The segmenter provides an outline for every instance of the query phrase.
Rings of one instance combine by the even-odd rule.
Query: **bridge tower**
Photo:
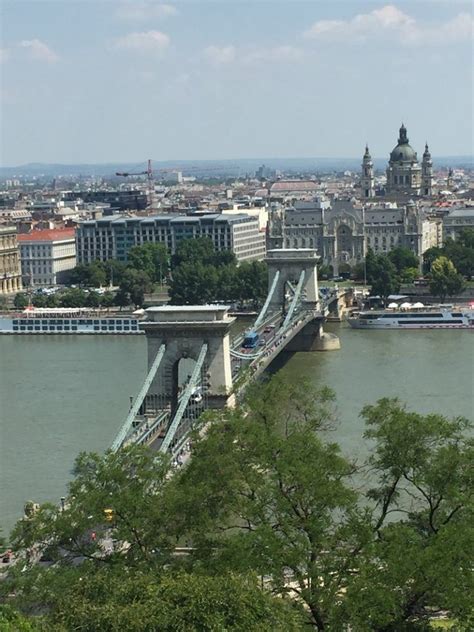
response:
[[[318,309],[319,301],[317,271],[318,256],[316,250],[312,249],[275,249],[267,251],[266,261],[268,268],[268,274],[269,288],[272,289],[275,284],[269,307],[271,311],[280,311],[285,304],[285,297],[289,282],[293,286],[297,285],[303,272],[304,276],[302,291],[303,303],[307,309]]]
[[[285,348],[289,351],[326,351],[340,348],[340,343],[338,337],[323,331],[324,314],[320,312],[320,306],[317,271],[317,264],[318,258],[317,251],[313,249],[276,249],[267,251],[266,261],[268,268],[270,295],[269,311],[286,310],[286,296],[288,289],[301,288],[301,304],[305,310],[314,312],[314,318],[293,338],[289,341]]]
[[[202,370],[208,408],[217,408],[232,404],[232,379],[229,329],[236,319],[229,316],[225,306],[209,305],[205,306],[171,306],[151,307],[146,310],[147,318],[140,326],[146,333],[148,350],[148,367],[151,367],[161,346],[165,346],[164,356],[148,391],[148,397],[158,396],[161,402],[170,406],[172,411],[176,406],[179,388],[179,363],[183,360],[193,363],[197,362],[204,345],[208,345]]]

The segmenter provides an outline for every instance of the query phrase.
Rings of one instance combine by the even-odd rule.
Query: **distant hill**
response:
[[[259,166],[264,164],[269,167],[283,171],[302,172],[307,171],[328,172],[349,170],[354,171],[360,171],[361,159],[347,158],[316,158],[272,158],[221,160],[211,160],[153,161],[153,169],[158,173],[160,169],[174,169],[182,171],[185,175],[208,176],[236,176],[254,173]],[[118,171],[138,172],[146,170],[146,162],[141,163],[69,164],[32,163],[11,167],[0,167],[0,178],[44,176],[48,177],[69,176],[113,176]],[[473,164],[472,156],[442,156],[433,158],[435,168],[449,167],[472,168]],[[381,170],[385,169],[387,162],[387,157],[374,159],[374,165],[376,169]]]

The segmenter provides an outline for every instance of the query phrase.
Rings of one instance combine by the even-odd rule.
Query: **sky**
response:
[[[315,157],[360,157],[367,141],[373,157],[387,156],[396,142],[401,121],[405,123],[412,146],[421,154],[426,139],[434,156],[470,155],[473,148],[473,4],[454,0],[345,1],[333,0],[254,0],[250,2],[192,0],[172,3],[141,0],[47,0],[1,0],[0,69],[0,164],[8,167],[32,162],[65,163],[142,162],[148,158],[160,160]]]

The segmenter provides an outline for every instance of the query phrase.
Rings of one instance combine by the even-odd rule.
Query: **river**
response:
[[[57,502],[64,493],[76,455],[82,450],[101,451],[107,448],[128,412],[130,398],[140,387],[146,373],[146,340],[144,336],[72,336],[0,336],[0,527],[5,535],[20,516],[25,500]],[[363,406],[385,396],[397,396],[413,410],[473,417],[474,337],[471,331],[374,331],[352,330],[343,325],[326,326],[341,337],[341,350],[327,353],[298,353],[290,356],[283,370],[298,376],[307,376],[314,385],[328,385],[336,391],[338,423],[331,440],[338,440],[346,454],[355,457],[364,453],[363,426],[359,413]]]

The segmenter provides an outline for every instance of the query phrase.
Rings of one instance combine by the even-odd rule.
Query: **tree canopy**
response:
[[[46,504],[19,522],[11,537],[14,548],[24,554],[21,562],[0,585],[0,598],[27,615],[42,613],[38,621],[49,630],[217,630],[303,630],[389,632],[428,630],[431,616],[447,611],[461,631],[472,629],[474,527],[472,498],[474,445],[468,420],[409,412],[397,399],[383,399],[363,409],[369,455],[364,463],[353,464],[327,435],[334,422],[334,399],[329,389],[314,390],[306,382],[295,382],[279,374],[266,383],[250,388],[245,402],[235,408],[207,413],[205,432],[194,431],[192,458],[186,467],[172,473],[169,458],[140,447],[127,448],[116,453],[79,455],[64,509]],[[38,551],[47,551],[53,565],[46,568],[37,565]]]
[[[474,229],[470,228],[465,228],[460,231],[459,237],[455,240],[448,238],[442,247],[436,247],[428,249],[423,256],[423,265],[425,273],[430,273],[432,264],[435,260],[442,256],[450,260],[459,273],[468,279],[474,276]]]
[[[446,297],[454,296],[460,293],[464,288],[464,281],[463,277],[456,269],[452,262],[444,256],[440,256],[431,263],[431,270],[429,276],[429,285],[430,291],[434,296],[438,296],[443,302]]]

